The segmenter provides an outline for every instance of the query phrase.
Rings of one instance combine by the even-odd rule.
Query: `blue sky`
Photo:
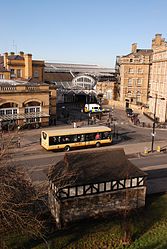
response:
[[[132,42],[137,42],[139,48],[150,48],[152,39],[156,33],[162,33],[163,37],[167,39],[167,17],[166,13],[167,7],[167,1],[165,0],[110,0],[19,0],[1,1],[1,8],[0,21],[1,25],[0,48],[0,53],[15,51],[24,51],[27,53],[32,53],[34,59],[43,59],[49,61],[69,63],[79,63],[98,64],[104,66],[113,67],[115,64],[115,59],[117,55],[124,55],[130,52]]]

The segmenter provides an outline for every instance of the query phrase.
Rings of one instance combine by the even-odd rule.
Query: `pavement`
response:
[[[143,122],[147,125],[146,126],[150,125],[151,126],[153,122],[146,116],[142,113],[141,112],[138,116],[138,117],[140,121],[140,123],[144,123]]]

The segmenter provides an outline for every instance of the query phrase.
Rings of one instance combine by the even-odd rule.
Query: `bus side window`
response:
[[[65,136],[65,141],[68,142],[70,142],[70,137],[68,135],[66,138]]]
[[[61,137],[59,135],[58,140],[59,145],[61,142]]]
[[[110,137],[110,133],[108,132],[104,132],[103,135],[103,139],[111,138]]]
[[[99,140],[100,138],[100,134],[98,132],[95,137],[96,140]]]
[[[82,142],[85,141],[85,135],[82,134],[81,137],[80,141]]]
[[[55,145],[59,142],[57,142],[57,138],[54,136],[50,137],[49,138],[49,145]]]
[[[86,141],[90,141],[95,140],[96,133],[90,133],[86,134]]]
[[[57,142],[57,138],[55,137],[53,137],[53,141],[55,145]]]
[[[73,135],[71,139],[73,142],[77,142],[77,135]]]
[[[70,137],[68,136],[62,136],[61,139],[61,143],[69,143],[70,141]]]

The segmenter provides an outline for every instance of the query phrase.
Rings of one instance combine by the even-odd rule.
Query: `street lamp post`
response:
[[[88,116],[88,125],[90,125],[90,117],[91,115],[89,111]]]
[[[154,145],[155,135],[155,131],[156,117],[156,111],[157,103],[157,99],[164,100],[166,99],[164,98],[158,98],[157,94],[155,94],[155,97],[149,96],[149,98],[154,98],[155,99],[154,112],[153,120],[152,135],[151,148],[151,152],[155,151],[154,150]]]
[[[154,145],[155,133],[155,129],[156,117],[156,113],[157,99],[157,93],[155,97],[154,113],[153,127],[152,132],[152,137],[151,148],[151,152],[155,151],[154,150]]]

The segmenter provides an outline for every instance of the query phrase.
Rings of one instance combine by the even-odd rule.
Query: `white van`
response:
[[[102,112],[102,109],[99,104],[85,104],[84,108],[84,112],[96,113],[97,112]]]

